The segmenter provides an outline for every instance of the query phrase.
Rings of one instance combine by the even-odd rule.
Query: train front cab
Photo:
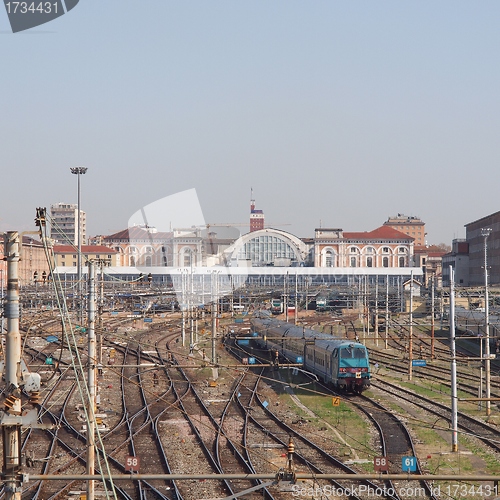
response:
[[[366,348],[360,344],[350,344],[341,346],[333,351],[333,364],[332,362],[333,373],[337,374],[336,384],[341,391],[360,393],[370,386],[370,374],[368,354]]]

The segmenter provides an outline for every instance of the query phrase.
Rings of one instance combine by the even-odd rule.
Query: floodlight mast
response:
[[[83,320],[83,312],[82,306],[83,302],[82,297],[82,280],[81,253],[81,241],[82,237],[81,230],[81,219],[80,196],[80,176],[85,174],[89,168],[79,166],[81,167],[71,167],[70,169],[71,173],[77,175],[77,246],[78,250],[77,255],[77,274],[78,306],[77,312],[78,320],[81,324]]]

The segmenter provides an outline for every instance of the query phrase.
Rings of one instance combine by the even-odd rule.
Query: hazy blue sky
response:
[[[90,169],[82,179],[82,207],[87,213],[89,234],[106,234],[125,228],[129,217],[143,206],[180,191],[195,188],[207,223],[248,221],[250,187],[269,224],[290,223],[282,228],[301,237],[312,236],[315,226],[340,227],[349,231],[372,230],[397,213],[420,216],[426,223],[429,243],[450,242],[452,238],[465,236],[464,224],[500,209],[498,197],[500,174],[500,1],[409,1],[181,0],[82,0],[73,10],[55,21],[23,33],[11,34],[6,13],[0,5],[1,175],[0,230],[34,230],[35,207],[60,202],[76,203],[76,179],[68,168],[83,165]]]

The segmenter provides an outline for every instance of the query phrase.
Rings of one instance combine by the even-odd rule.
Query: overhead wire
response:
[[[57,307],[60,313],[63,337],[66,339],[72,365],[75,375],[76,382],[83,406],[87,429],[96,421],[95,416],[94,403],[91,399],[89,388],[85,382],[85,374],[84,365],[80,355],[75,334],[75,328],[72,323],[68,310],[66,300],[66,296],[63,289],[59,274],[54,273],[55,268],[53,256],[48,245],[47,227],[46,223],[40,225],[40,234],[47,262],[55,291]],[[111,477],[111,469],[105,453],[103,453],[103,458],[108,476]],[[104,451],[104,446],[98,426],[95,426],[96,433],[99,443]],[[112,478],[110,481],[113,497],[117,500],[117,493]],[[104,479],[104,473],[100,468],[104,486],[108,494],[107,482]]]

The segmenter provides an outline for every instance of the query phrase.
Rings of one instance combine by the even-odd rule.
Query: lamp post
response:
[[[78,316],[78,321],[82,322],[83,317],[82,312],[82,285],[81,281],[82,277],[81,260],[81,224],[80,201],[80,175],[87,173],[87,167],[72,167],[70,169],[71,173],[77,175],[77,242],[77,246],[78,250],[77,255],[77,274],[78,286],[77,288],[79,297]]]
[[[490,370],[490,346],[489,323],[489,306],[488,283],[487,253],[487,240],[492,230],[491,228],[481,228],[481,235],[484,239],[484,265],[485,287],[485,347],[484,351],[485,359],[485,373],[486,395],[486,414],[488,417],[491,413],[491,404],[490,399],[491,395],[490,391],[491,387],[490,378],[491,371]]]

